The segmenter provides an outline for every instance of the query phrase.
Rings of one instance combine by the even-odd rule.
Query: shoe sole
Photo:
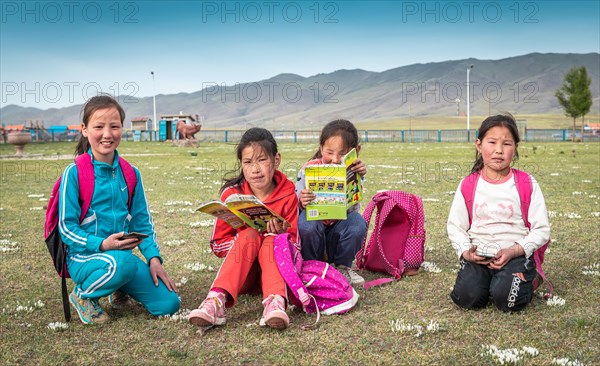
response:
[[[93,321],[89,320],[84,316],[75,302],[76,301],[72,299],[72,296],[69,296],[69,301],[73,307],[74,307],[77,312],[79,317],[83,324],[90,325],[88,324],[93,324]]]
[[[215,318],[215,319],[214,323],[209,320],[202,317],[205,313],[201,313],[197,315],[193,315],[193,311],[188,318],[189,323],[200,327],[205,327],[217,325],[224,325],[226,322],[226,318]]]
[[[270,327],[271,328],[281,330],[285,329],[289,326],[288,325],[284,319],[275,317],[265,321],[266,325]]]
[[[282,313],[281,315],[274,314],[268,319],[264,320],[264,323],[271,328],[282,330],[287,328],[289,324],[289,318],[287,318],[287,314],[285,314],[285,312],[281,311],[277,311],[275,312]]]

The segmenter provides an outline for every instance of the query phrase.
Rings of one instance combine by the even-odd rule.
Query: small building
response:
[[[153,128],[153,122],[152,118],[144,116],[140,117],[136,117],[131,119],[131,126],[132,130],[137,131],[152,130]]]
[[[199,120],[199,116],[197,115],[194,116],[181,113],[177,115],[161,115],[159,125],[159,141],[171,140],[175,139],[176,133],[176,126],[179,121],[184,121],[188,125],[195,123]]]
[[[24,130],[25,126],[22,124],[18,124],[20,125],[8,125],[4,127],[4,130],[9,132],[12,131],[20,131]]]

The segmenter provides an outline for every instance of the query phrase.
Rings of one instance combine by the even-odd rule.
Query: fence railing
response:
[[[363,142],[413,143],[428,142],[474,142],[478,136],[477,130],[468,131],[464,129],[458,130],[370,130],[359,130],[359,136]],[[527,129],[521,132],[521,140],[526,141],[549,142],[572,141],[572,129]],[[307,143],[318,143],[320,130],[304,130],[300,131],[288,130],[273,130],[272,132],[276,140],[280,142]],[[195,134],[195,138],[200,142],[229,142],[234,143],[239,141],[245,130],[209,130],[202,130]],[[38,131],[34,130],[24,130],[32,133],[32,142],[44,142],[77,141],[80,133],[68,132],[56,133],[45,130]],[[158,141],[158,131],[136,131],[126,130],[123,134],[123,140],[146,142]],[[600,130],[589,130],[584,132],[584,142],[600,142]],[[7,143],[6,130],[0,143]],[[580,130],[575,135],[575,139],[581,139]]]

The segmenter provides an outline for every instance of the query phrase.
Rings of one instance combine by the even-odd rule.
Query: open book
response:
[[[253,195],[231,194],[224,202],[218,201],[210,201],[202,204],[195,210],[209,214],[226,222],[231,226],[236,229],[245,225],[262,232],[266,231],[267,227],[267,222],[275,217],[281,224],[287,221],[270,209]]]
[[[357,174],[348,169],[357,158],[356,149],[353,149],[343,157],[341,164],[323,164],[306,166],[305,170],[306,188],[312,191],[317,198],[306,206],[307,221],[333,219],[347,219],[347,209],[359,202],[362,198],[362,178]]]

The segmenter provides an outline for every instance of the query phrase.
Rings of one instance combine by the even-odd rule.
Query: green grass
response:
[[[524,143],[519,149],[521,157],[518,167],[532,172],[540,182],[551,217],[553,242],[546,257],[545,269],[555,288],[555,294],[566,300],[565,306],[549,306],[538,296],[522,313],[506,314],[489,307],[478,311],[459,310],[448,297],[456,275],[457,260],[447,239],[445,225],[452,197],[460,178],[468,173],[474,153],[474,146],[465,144],[400,144],[370,143],[363,146],[361,156],[367,163],[366,202],[380,189],[399,189],[419,195],[424,199],[427,235],[425,259],[441,268],[441,273],[424,272],[389,285],[367,291],[359,289],[360,299],[356,308],[346,315],[323,317],[317,330],[302,330],[301,326],[314,321],[314,316],[290,311],[291,327],[282,333],[257,326],[262,309],[258,296],[241,296],[238,304],[227,312],[228,323],[201,336],[187,322],[152,318],[140,307],[111,312],[114,321],[101,326],[83,326],[76,317],[67,330],[59,333],[46,328],[49,322],[63,321],[59,282],[42,239],[45,201],[29,196],[41,194],[48,198],[52,185],[69,161],[56,159],[60,154],[72,154],[74,143],[28,144],[26,153],[40,155],[34,160],[5,159],[15,151],[12,146],[0,145],[0,225],[0,238],[18,243],[19,251],[0,253],[0,364],[55,365],[101,364],[150,365],[240,364],[337,365],[341,364],[466,365],[487,365],[496,362],[489,356],[483,356],[482,344],[505,348],[536,347],[540,353],[537,357],[525,357],[519,365],[548,365],[555,358],[577,359],[587,365],[598,364],[600,276],[581,274],[585,267],[599,262],[600,144],[545,143],[541,144]],[[210,253],[208,242],[212,227],[190,226],[211,217],[190,211],[200,202],[217,198],[221,175],[234,166],[233,144],[201,144],[197,149],[171,147],[170,143],[124,143],[119,151],[141,170],[167,270],[176,283],[184,277],[189,281],[180,287],[183,309],[191,309],[199,305],[215,276],[215,271],[192,271],[185,266],[196,262],[218,268],[220,261]],[[282,144],[283,170],[291,178],[317,147],[313,145]],[[393,332],[390,322],[397,320],[425,326],[432,320],[440,324],[440,331],[415,337],[414,332]],[[17,305],[31,305],[38,300],[46,304],[30,313],[16,311]],[[367,280],[381,275],[366,273]]]
[[[466,129],[466,116],[413,116],[412,118],[380,119],[373,121],[353,121],[358,129],[378,129],[431,130]],[[516,120],[526,120],[528,129],[571,129],[573,124],[572,119],[561,114],[515,114]],[[478,128],[480,124],[487,116],[472,115],[470,119],[472,129]],[[596,114],[591,114],[586,116],[586,123],[598,123],[600,120],[600,115]],[[581,129],[581,119],[577,119],[577,129]],[[495,114],[501,112],[493,112]]]

